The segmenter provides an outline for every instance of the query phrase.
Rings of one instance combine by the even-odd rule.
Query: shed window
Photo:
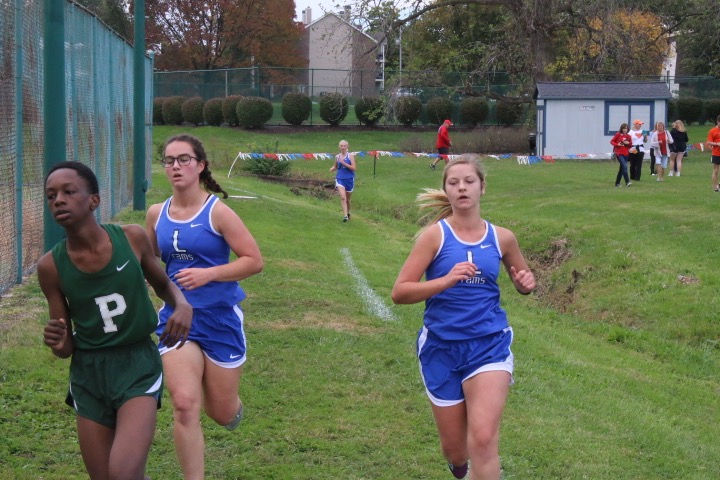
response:
[[[654,120],[654,102],[650,101],[644,102],[633,102],[614,101],[610,102],[606,102],[605,123],[605,135],[611,136],[617,132],[621,124],[627,123],[631,129],[633,120],[638,119],[644,121],[643,129],[652,130],[651,126]]]

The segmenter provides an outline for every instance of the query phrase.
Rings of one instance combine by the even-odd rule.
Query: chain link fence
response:
[[[44,207],[44,96],[43,64],[44,2],[31,2],[20,0],[0,0],[0,159],[0,294],[33,270],[44,249],[43,211]],[[82,7],[68,1],[64,4],[65,24],[65,83],[58,86],[58,94],[66,97],[66,154],[68,160],[78,160],[90,166],[97,174],[103,200],[97,214],[99,221],[107,221],[132,202],[133,141],[133,49],[129,44]],[[146,152],[152,153],[152,60],[148,58],[145,65],[146,93],[145,130]],[[146,178],[150,178],[150,161],[146,161]]]

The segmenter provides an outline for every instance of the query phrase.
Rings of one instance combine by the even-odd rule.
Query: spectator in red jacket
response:
[[[440,160],[444,160],[446,165],[448,162],[448,156],[452,143],[449,136],[448,128],[454,124],[448,119],[443,122],[443,123],[438,130],[436,146],[438,154],[437,158],[430,164],[430,168],[435,171],[436,165]]]

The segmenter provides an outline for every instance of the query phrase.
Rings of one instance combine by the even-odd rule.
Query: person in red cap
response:
[[[633,126],[629,133],[631,138],[632,143],[629,149],[629,157],[630,167],[629,172],[630,180],[635,181],[640,181],[641,170],[644,154],[644,143],[648,141],[647,134],[642,129],[643,122],[639,119],[633,120]]]
[[[438,157],[430,164],[430,168],[435,171],[436,165],[440,160],[444,160],[447,165],[448,160],[448,156],[452,143],[449,136],[448,127],[453,126],[453,123],[447,118],[439,128],[437,136],[436,147],[438,150]]]

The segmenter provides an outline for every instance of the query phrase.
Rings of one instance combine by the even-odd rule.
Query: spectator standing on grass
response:
[[[80,162],[61,162],[51,167],[44,184],[48,208],[54,219],[64,230],[66,237],[39,259],[38,280],[48,303],[50,317],[44,329],[44,343],[60,358],[71,357],[69,391],[66,402],[75,409],[79,446],[90,479],[142,479],[155,430],[157,412],[162,394],[163,372],[159,354],[151,336],[157,324],[157,316],[149,296],[145,280],[152,286],[158,296],[174,308],[174,314],[169,318],[160,334],[160,344],[185,344],[192,320],[192,308],[158,263],[145,231],[138,225],[98,224],[94,213],[100,204],[98,180],[91,169]]]
[[[444,169],[442,190],[429,190],[418,196],[420,207],[434,209],[425,218],[433,216],[429,225],[419,232],[416,242],[400,272],[392,290],[393,303],[401,304],[425,303],[423,326],[418,333],[417,350],[422,379],[429,397],[443,453],[455,478],[465,478],[470,460],[471,478],[499,480],[501,472],[498,450],[500,423],[513,373],[513,355],[510,349],[513,338],[513,331],[501,306],[498,280],[502,263],[519,293],[527,295],[535,289],[536,282],[511,231],[491,224],[480,215],[480,200],[485,191],[485,173],[477,155],[465,154],[449,162]]]
[[[182,134],[169,138],[165,143],[162,163],[173,194],[164,203],[152,205],[147,212],[146,225],[155,253],[164,262],[168,275],[183,291],[194,309],[193,323],[185,345],[181,350],[174,345],[161,345],[160,350],[168,388],[172,397],[175,449],[185,479],[202,479],[205,471],[204,438],[201,423],[201,409],[216,423],[234,431],[243,418],[244,408],[238,392],[243,365],[246,360],[246,339],[244,327],[244,314],[239,304],[247,296],[238,282],[262,271],[263,261],[258,245],[240,217],[213,193],[221,193],[225,199],[229,196],[212,177],[206,152],[200,140],[190,135]],[[159,322],[157,331],[161,331],[173,311],[172,305],[164,304],[158,313]],[[231,251],[237,258],[230,261]]]
[[[630,169],[629,176],[632,181],[640,181],[641,175],[641,169],[644,156],[644,143],[648,141],[648,136],[642,129],[643,123],[641,120],[637,119],[633,121],[633,126],[629,133],[631,137],[632,143],[629,150]]]
[[[711,157],[711,162],[713,166],[712,179],[712,184],[715,192],[720,192],[720,186],[718,183],[718,174],[720,170],[720,114],[716,120],[716,126],[711,129],[708,133],[707,140],[707,145],[712,148]]]
[[[629,128],[627,123],[623,123],[620,127],[618,131],[610,141],[614,148],[614,152],[619,163],[619,169],[616,177],[615,186],[620,187],[621,178],[625,180],[626,187],[633,185],[629,179],[627,168],[628,152],[628,148],[631,143],[630,135],[628,134]]]
[[[348,222],[351,218],[351,197],[354,187],[355,176],[357,167],[354,154],[348,151],[349,145],[346,140],[340,140],[339,145],[340,153],[336,155],[334,165],[328,170],[331,172],[336,171],[335,188],[339,192],[343,214],[343,222]]]
[[[680,176],[682,168],[682,160],[685,154],[689,140],[684,123],[680,120],[676,120],[673,124],[669,134],[672,136],[673,142],[670,146],[670,167],[669,176]]]
[[[649,144],[647,148],[649,152],[650,162],[650,168],[652,176],[656,176],[656,160],[655,149]],[[652,131],[648,134],[648,138],[651,138],[653,133],[657,130],[657,121]]]
[[[673,138],[665,128],[664,122],[657,122],[655,131],[651,134],[650,141],[651,146],[655,151],[657,161],[656,165],[657,181],[660,182],[664,181],[664,173],[668,166],[668,158],[670,151],[670,145],[673,144]]]
[[[434,161],[430,165],[430,169],[435,170],[437,165],[442,159],[447,164],[449,160],[448,156],[450,152],[450,148],[452,144],[449,134],[449,127],[454,125],[449,119],[446,119],[438,130],[436,143],[436,147],[438,151],[438,155]]]

